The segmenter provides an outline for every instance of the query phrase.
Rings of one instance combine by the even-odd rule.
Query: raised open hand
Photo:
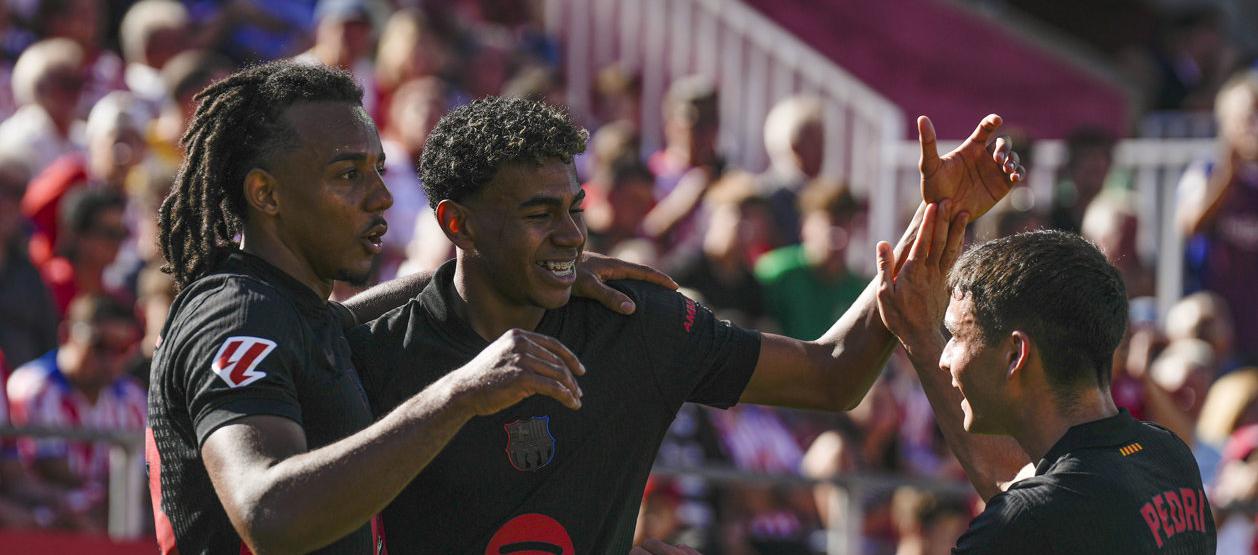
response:
[[[920,116],[917,120],[921,150],[919,169],[922,177],[921,188],[923,200],[928,203],[937,203],[945,199],[952,200],[952,213],[966,212],[972,220],[982,215],[1007,194],[1013,185],[1025,179],[1025,169],[1021,166],[1018,154],[1011,151],[1011,141],[1006,137],[990,138],[1002,123],[1001,116],[990,114],[982,120],[968,139],[959,147],[941,157],[937,153],[935,128],[927,116]]]

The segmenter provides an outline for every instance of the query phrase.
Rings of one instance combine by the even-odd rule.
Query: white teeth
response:
[[[550,261],[543,261],[538,263],[538,265],[549,271],[562,276],[565,276],[574,272],[575,266],[575,261],[558,262]]]

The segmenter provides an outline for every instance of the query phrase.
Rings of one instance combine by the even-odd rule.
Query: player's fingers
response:
[[[527,338],[541,348],[546,350],[560,359],[570,372],[575,375],[584,375],[587,371],[581,362],[565,345],[555,338],[546,335],[529,332]]]
[[[994,132],[1001,126],[1003,120],[998,114],[990,114],[982,119],[971,135],[966,141],[966,145],[976,143],[980,145],[986,145]]]
[[[942,256],[949,232],[949,226],[951,221],[948,209],[950,205],[949,201],[945,200],[940,203],[938,207],[934,226],[929,230],[933,235],[926,256],[926,263],[932,266],[937,266]]]
[[[1009,156],[1012,151],[1012,140],[1008,137],[1003,135],[996,138],[988,147],[993,161],[998,164],[1002,164],[1008,161]]]
[[[679,545],[678,548],[684,555],[703,555],[699,551],[686,545]]]
[[[893,292],[893,276],[895,264],[893,249],[889,243],[885,241],[880,241],[876,246],[876,262],[878,287],[876,291],[878,297],[884,300]]]
[[[1007,175],[1013,173],[1020,165],[1020,155],[1016,152],[1011,152],[1008,158],[1003,165],[1002,169]]]
[[[526,353],[520,363],[526,370],[559,382],[577,398],[583,397],[583,392],[577,383],[575,377],[562,365],[551,362],[539,356],[535,353]]]
[[[632,280],[645,281],[674,290],[678,289],[679,285],[668,275],[650,266],[628,262],[613,258],[603,258],[592,270],[602,281],[621,280]]]
[[[550,397],[563,404],[570,409],[577,410],[582,406],[580,398],[562,383],[554,379],[534,373],[526,373],[521,378],[530,392]]]
[[[582,288],[581,296],[592,299],[615,312],[626,315],[633,314],[636,310],[636,305],[627,295],[607,285],[601,280],[596,279]]]
[[[906,259],[906,263],[910,263],[918,260],[924,260],[928,255],[930,247],[930,242],[933,238],[933,230],[938,214],[938,204],[934,203],[930,203],[927,207],[922,222],[919,227],[914,242]]]
[[[969,219],[969,212],[961,212],[954,217],[952,223],[948,231],[947,243],[940,260],[940,269],[945,273],[950,270],[955,263],[960,254],[962,246],[964,242],[965,232]]]
[[[927,174],[932,173],[939,162],[936,140],[936,133],[931,121],[928,117],[923,115],[918,117],[917,122],[921,155],[919,162],[919,169],[922,173]]]

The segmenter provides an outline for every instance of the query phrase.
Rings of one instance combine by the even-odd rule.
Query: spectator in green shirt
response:
[[[800,194],[801,244],[779,248],[766,254],[756,262],[755,273],[763,288],[768,311],[780,324],[784,334],[797,339],[810,340],[820,337],[857,298],[869,279],[853,274],[846,265],[846,251],[855,227],[854,223],[863,213],[863,207],[855,201],[845,185],[815,182]]]

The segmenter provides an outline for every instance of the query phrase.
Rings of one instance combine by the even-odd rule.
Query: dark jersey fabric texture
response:
[[[675,292],[642,282],[611,282],[635,301],[638,310],[631,316],[617,315],[591,300],[574,298],[562,308],[546,311],[536,331],[559,339],[582,361],[588,372],[577,380],[584,393],[582,409],[574,412],[548,397],[533,396],[500,413],[471,420],[383,513],[391,553],[473,554],[526,552],[581,553],[624,553],[629,550],[644,486],[661,440],[683,402],[691,401],[723,408],[736,404],[754,369],[760,349],[760,335],[717,320],[708,309]],[[437,271],[431,283],[415,300],[348,334],[374,412],[382,414],[470,360],[488,345],[460,314],[451,261]]]
[[[290,419],[302,426],[309,450],[327,445],[369,426],[373,420],[367,400],[354,368],[339,311],[304,285],[260,258],[236,251],[213,273],[190,284],[174,301],[154,359],[149,398],[149,434],[146,455],[159,539],[164,551],[176,545],[179,553],[242,553],[242,544],[218,499],[199,455],[203,442],[215,430],[244,416],[269,415]],[[318,553],[339,554],[372,554],[371,526],[366,525]]]
[[[1000,554],[1113,555],[1134,554],[1203,555],[1215,553],[1216,535],[1214,520],[1202,486],[1198,467],[1188,447],[1168,430],[1155,424],[1136,420],[1122,408],[1115,416],[1071,427],[1037,465],[1035,476],[1018,482],[1007,491],[992,497],[984,511],[972,522],[953,550],[954,554]]]

